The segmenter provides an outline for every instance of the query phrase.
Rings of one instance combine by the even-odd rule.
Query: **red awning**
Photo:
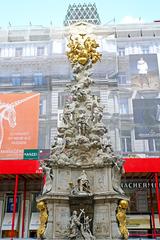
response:
[[[42,173],[42,169],[41,169],[38,161],[36,160],[0,160],[0,174],[40,174]]]
[[[42,169],[41,169],[38,161],[36,160],[0,160],[0,174],[40,174],[42,173]],[[160,158],[125,158],[124,168],[126,173],[149,173],[160,172]]]
[[[160,172],[160,158],[126,158],[125,161],[124,166],[126,174],[127,173],[139,173],[137,172],[146,173],[144,172],[149,173]]]

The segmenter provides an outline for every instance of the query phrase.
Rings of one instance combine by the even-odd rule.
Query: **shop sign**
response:
[[[156,188],[155,183],[151,183],[151,185],[149,182],[140,182],[136,181],[138,182],[123,182],[121,183],[121,187],[124,189],[146,189],[150,188],[150,184],[151,186],[151,188],[155,188],[155,186]],[[160,181],[159,183],[159,188],[160,186]]]
[[[24,149],[24,153],[23,158],[25,160],[38,160],[39,158],[39,149]]]

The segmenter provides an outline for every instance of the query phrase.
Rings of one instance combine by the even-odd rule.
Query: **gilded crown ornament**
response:
[[[82,39],[78,38],[73,39],[71,35],[70,38],[70,40],[67,46],[71,49],[67,53],[67,55],[72,64],[74,64],[78,63],[82,65],[84,65],[88,63],[90,60],[94,65],[98,60],[100,61],[102,55],[98,52],[96,50],[99,46],[95,40],[90,38],[91,37],[84,38],[84,35],[82,36],[79,34],[81,38]]]

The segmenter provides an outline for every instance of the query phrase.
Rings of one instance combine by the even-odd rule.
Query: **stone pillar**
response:
[[[95,201],[94,209],[94,213],[93,230],[93,234],[96,238],[96,240],[103,239],[109,239],[111,240],[110,235],[110,231],[111,227],[110,222],[110,211],[109,204],[105,202],[105,199],[101,200],[100,199]]]
[[[116,239],[114,240],[121,239],[121,235],[118,227],[116,216],[116,212],[118,200],[116,198],[116,200],[112,202],[110,206],[111,210],[111,236],[112,234],[111,238],[112,237],[111,239]]]
[[[47,202],[48,216],[48,220],[45,233],[44,236],[46,239],[52,239],[53,237],[53,219],[54,221],[53,215],[54,211],[53,213],[53,204],[49,201]]]
[[[43,197],[43,201],[47,204],[48,214],[48,220],[44,236],[45,239],[56,239],[54,240],[61,239],[65,239],[68,234],[68,228],[70,220],[70,213],[69,198],[56,195],[58,196],[49,196],[49,195]]]

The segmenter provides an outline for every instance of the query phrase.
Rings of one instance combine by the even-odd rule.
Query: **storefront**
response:
[[[42,175],[41,170],[37,161],[24,161],[26,160],[20,161],[15,161],[11,160],[11,161],[0,161],[4,168],[0,168],[0,177],[1,181],[0,188],[0,237],[4,238],[9,237],[16,237],[23,238],[32,237],[36,237],[36,231],[39,225],[39,213],[36,207],[36,197],[41,193],[42,187]],[[8,162],[8,166],[6,169],[7,163]]]
[[[125,168],[126,173],[123,177],[121,185],[125,192],[129,196],[130,200],[129,207],[127,217],[127,226],[129,230],[130,236],[137,237],[146,237],[155,238],[160,236],[160,183],[159,179],[160,167],[160,158],[146,158],[148,159],[140,158],[130,158],[126,159]]]

